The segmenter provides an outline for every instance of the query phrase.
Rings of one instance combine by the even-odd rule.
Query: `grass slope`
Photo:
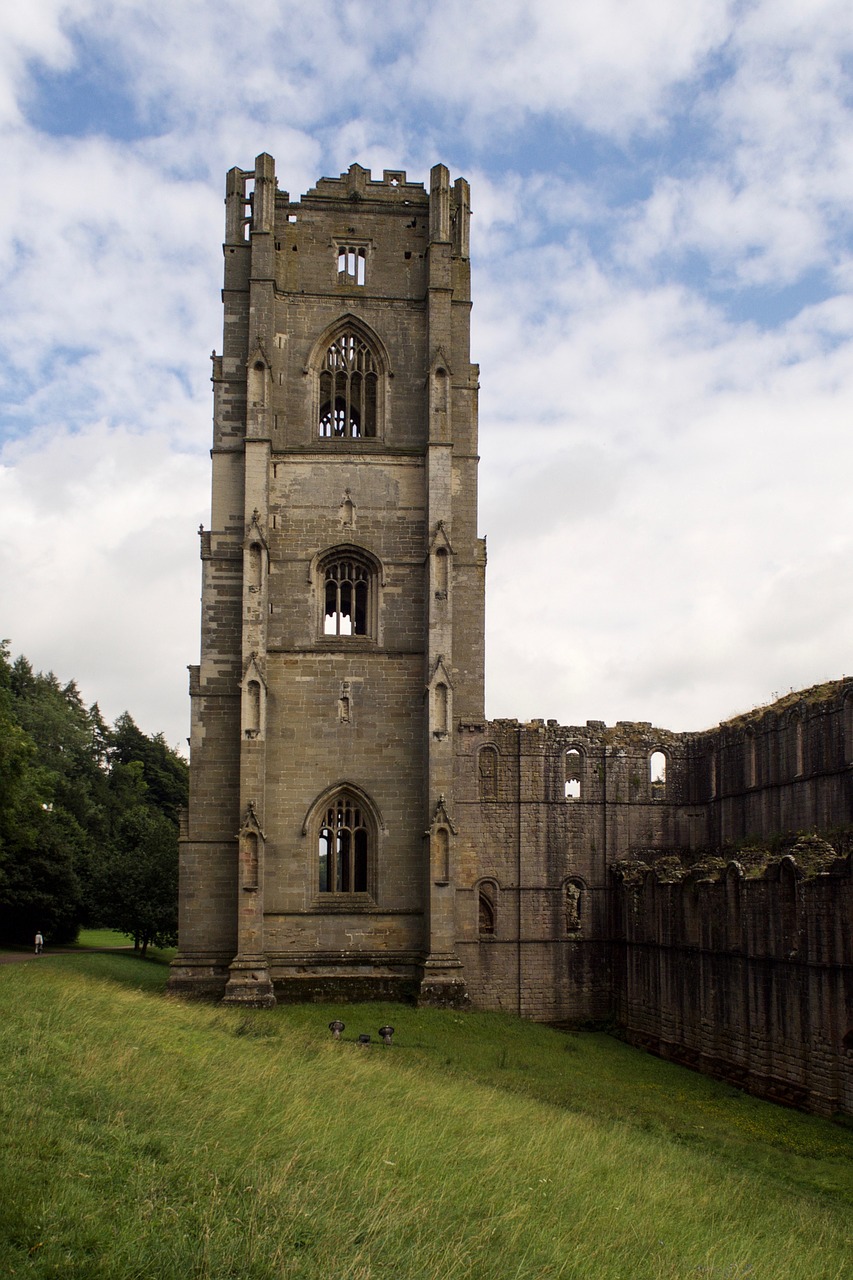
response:
[[[164,967],[129,955],[68,955],[0,970],[0,1274],[66,1280],[228,1280],[542,1280],[553,1277],[616,1280],[841,1280],[852,1273],[853,1133],[822,1121],[777,1108],[596,1035],[571,1037],[497,1015],[440,1013],[395,1006],[281,1008],[257,1014],[163,999]],[[361,1049],[350,1038],[388,1019],[398,1028],[394,1047]],[[347,1024],[346,1042],[332,1043],[326,1023],[338,1012]]]

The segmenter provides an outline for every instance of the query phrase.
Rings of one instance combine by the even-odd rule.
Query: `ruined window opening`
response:
[[[253,177],[245,183],[243,204],[244,206],[243,229],[243,239],[248,242],[251,237],[251,227],[253,215],[253,200],[255,184]]]
[[[478,936],[494,936],[496,931],[496,915],[495,888],[491,883],[483,883],[480,887],[478,895]]]
[[[479,768],[479,799],[484,800],[496,800],[498,795],[498,754],[496,748],[489,745],[481,749],[478,762]]]
[[[667,757],[662,751],[656,751],[651,754],[649,762],[649,774],[652,800],[663,800],[666,796]]]
[[[326,636],[367,636],[370,632],[371,606],[374,589],[375,574],[367,564],[351,555],[341,555],[327,561],[323,566],[323,616],[322,633]]]
[[[582,794],[582,757],[579,749],[573,748],[567,751],[565,755],[565,774],[564,791],[565,799],[570,800],[580,799]]]
[[[371,833],[368,816],[357,800],[347,793],[342,793],[326,808],[318,839],[319,893],[368,893],[369,854],[371,843]]]
[[[359,286],[364,286],[366,279],[366,248],[357,246],[346,245],[338,247],[337,256],[338,283]]]
[[[378,365],[375,356],[366,342],[352,332],[346,332],[336,339],[328,348],[320,375],[320,393],[319,434],[321,438],[374,438],[377,433]]]

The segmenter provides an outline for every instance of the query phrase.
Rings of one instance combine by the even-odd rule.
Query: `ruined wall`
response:
[[[456,945],[473,1003],[544,1021],[575,1024],[616,1018],[633,1042],[780,1100],[826,1112],[852,1109],[850,1032],[853,1028],[853,910],[849,853],[853,816],[853,680],[845,679],[785,697],[775,704],[701,734],[675,734],[641,723],[559,725],[554,721],[461,723],[456,734]],[[811,837],[796,842],[796,832],[828,832],[837,849]]]
[[[853,678],[846,678],[787,695],[769,706],[730,721],[705,734],[690,736],[691,767],[688,785],[692,796],[709,809],[709,846],[720,848],[754,837],[764,837],[809,830],[828,831],[853,824]]]
[[[693,872],[661,866],[657,870],[626,864],[614,872],[612,964],[615,1015],[632,1043],[772,1099],[825,1114],[853,1112],[853,867],[850,856],[839,860],[821,840],[805,838],[788,854],[761,867],[733,861],[723,870],[700,864]]]
[[[849,849],[853,822],[853,680],[847,678],[790,695],[703,735],[685,735],[685,798],[696,802],[687,812],[705,811],[704,840],[649,869],[655,850],[631,849],[614,876],[612,896],[611,964],[614,1014],[632,1042],[772,1098],[823,1113],[853,1113],[853,903]],[[796,833],[825,833],[837,848],[811,837],[796,839]]]
[[[607,868],[618,860],[649,850],[663,851],[680,844],[701,846],[708,838],[706,809],[686,803],[690,769],[689,740],[645,724],[622,723],[610,728],[595,720],[583,726],[559,726],[556,721],[460,723],[456,737],[456,944],[472,1001],[480,1007],[505,1009],[536,1020],[577,1023],[606,1020],[611,1015]],[[664,765],[665,778],[654,777],[656,764]]]

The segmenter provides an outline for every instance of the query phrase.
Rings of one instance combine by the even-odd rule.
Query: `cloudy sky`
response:
[[[73,679],[110,719],[127,707],[143,728],[181,743],[189,730],[185,664],[198,660],[198,525],[209,520],[210,350],[220,350],[224,172],[267,150],[292,197],[356,162],[423,180],[439,160],[472,182],[473,356],[481,363],[481,531],[489,536],[487,714],[498,716],[649,720],[672,729],[700,729],[785,691],[853,671],[853,436],[853,7],[845,0],[436,0],[416,5],[390,0],[33,0],[0,12],[0,131],[0,633],[39,668]]]

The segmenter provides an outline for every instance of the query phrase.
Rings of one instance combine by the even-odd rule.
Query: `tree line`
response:
[[[177,933],[178,819],[188,793],[188,764],[167,745],[162,734],[146,736],[126,711],[110,727],[95,704],[87,709],[74,682],[62,685],[53,673],[36,673],[24,656],[11,661],[8,642],[0,642],[0,943],[29,943],[39,928],[49,944],[73,941],[81,926],[117,929],[142,948],[174,944]]]

